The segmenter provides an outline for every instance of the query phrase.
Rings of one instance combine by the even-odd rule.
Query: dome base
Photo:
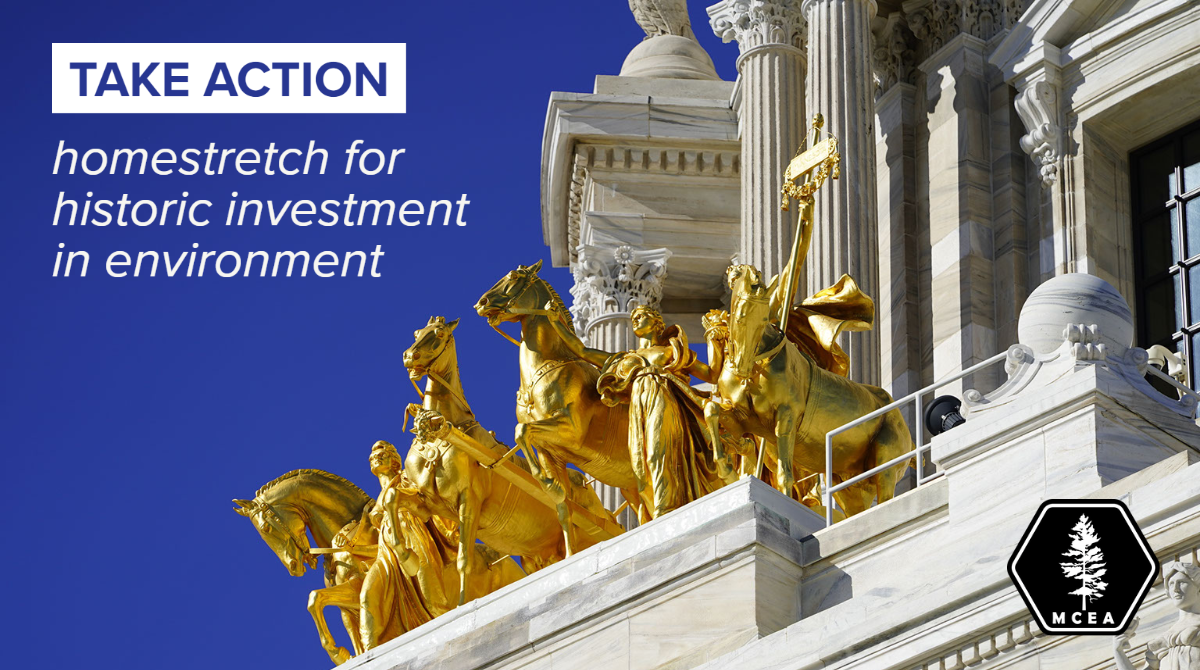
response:
[[[675,35],[660,35],[645,40],[633,49],[626,58],[620,72],[620,76],[635,77],[705,80],[719,80],[711,59],[705,50],[693,39]]]

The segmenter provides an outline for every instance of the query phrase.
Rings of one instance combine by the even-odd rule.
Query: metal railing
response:
[[[826,527],[832,526],[833,504],[833,494],[912,458],[916,458],[916,487],[940,477],[944,474],[939,472],[925,478],[922,456],[932,446],[924,441],[925,428],[924,419],[924,396],[932,394],[937,390],[1004,360],[1008,352],[1002,352],[982,362],[907,395],[883,407],[827,433],[825,444],[826,472],[823,499],[826,515]],[[914,419],[916,423],[914,430],[916,446],[909,452],[834,486],[830,485],[833,480],[832,464],[833,436],[911,403],[915,404]],[[1151,364],[1145,370],[1174,387],[1181,393],[1195,398],[1200,410],[1200,394]]]
[[[937,473],[925,478],[921,455],[932,446],[924,441],[923,397],[959,380],[1005,360],[1008,352],[1002,352],[982,362],[898,399],[887,405],[827,433],[825,442],[826,471],[823,498],[826,515],[826,527],[833,524],[833,494],[912,458],[916,457],[916,487],[940,477],[943,473]],[[916,448],[857,476],[833,486],[833,437],[838,434],[910,403],[915,403],[915,422]]]

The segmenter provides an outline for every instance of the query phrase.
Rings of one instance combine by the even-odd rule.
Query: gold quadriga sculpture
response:
[[[519,348],[520,374],[514,446],[505,445],[475,419],[460,380],[453,321],[435,315],[416,333],[403,362],[422,402],[408,406],[414,437],[403,461],[393,444],[382,440],[372,445],[367,459],[381,491],[375,499],[345,479],[319,470],[292,470],[260,488],[253,499],[234,501],[292,575],[301,575],[324,557],[325,588],[313,591],[308,602],[323,647],[339,665],[352,655],[335,644],[322,613],[326,606],[338,607],[356,653],[375,647],[450,610],[623,531],[587,483],[587,478],[618,488],[644,523],[745,476],[758,476],[807,506],[821,508],[817,474],[825,472],[824,434],[891,402],[887,391],[847,380],[848,358],[836,341],[841,331],[870,329],[875,306],[849,276],[795,305],[794,296],[812,232],[814,194],[828,178],[837,178],[840,159],[836,138],[821,139],[821,117],[816,116],[809,148],[798,154],[787,168],[783,207],[794,197],[802,209],[790,261],[779,275],[768,280],[754,266],[732,265],[725,274],[732,295],[730,311],[713,310],[703,318],[709,361],[699,361],[681,327],[666,325],[658,311],[642,305],[630,313],[639,348],[619,353],[588,348],[574,332],[566,305],[539,273],[541,262],[511,270],[479,299],[474,310]],[[833,486],[912,450],[909,431],[897,410],[836,436],[833,455]],[[846,517],[891,498],[905,462],[841,491],[834,498]],[[501,331],[501,323],[518,323],[519,340]],[[693,387],[693,378],[711,384],[711,393]]]

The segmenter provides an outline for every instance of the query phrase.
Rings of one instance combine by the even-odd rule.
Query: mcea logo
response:
[[[1040,507],[1009,562],[1009,574],[1041,629],[1048,634],[1116,634],[1125,630],[1158,573],[1158,562],[1126,507],[1118,501],[1049,500]]]

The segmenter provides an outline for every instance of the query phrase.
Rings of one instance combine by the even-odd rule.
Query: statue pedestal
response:
[[[757,639],[780,630],[800,619],[801,540],[825,525],[823,519],[759,481],[749,477],[612,540],[602,543],[445,615],[342,666],[374,670],[401,668],[614,668],[691,667],[733,651]]]

